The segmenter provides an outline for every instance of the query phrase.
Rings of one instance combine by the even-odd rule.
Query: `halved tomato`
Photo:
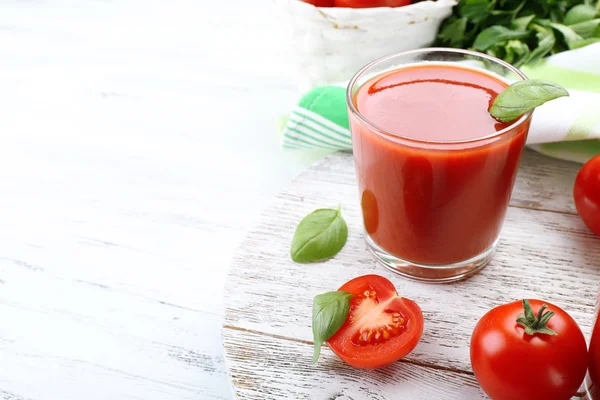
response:
[[[353,294],[347,319],[342,326],[327,342],[332,351],[345,362],[357,368],[378,368],[399,360],[411,352],[419,342],[423,331],[423,317],[420,307],[414,302],[403,297],[399,297],[393,284],[386,278],[376,275],[366,275],[352,280],[343,285],[339,290]]]

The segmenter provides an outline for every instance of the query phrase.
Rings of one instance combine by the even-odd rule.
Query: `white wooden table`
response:
[[[294,103],[296,95],[284,65],[278,35],[271,33],[270,1],[143,0],[95,1],[90,0],[0,1],[0,396],[0,400],[139,399],[228,399],[232,397],[223,361],[220,331],[222,320],[224,278],[235,247],[272,196],[310,162],[280,151],[274,121]]]
[[[483,400],[488,398],[480,388],[473,374],[470,361],[470,338],[477,321],[493,307],[520,299],[539,299],[563,308],[575,319],[589,342],[600,278],[600,239],[587,229],[577,214],[572,199],[572,186],[579,167],[575,163],[548,158],[528,149],[523,156],[497,252],[489,265],[469,279],[451,284],[439,285],[412,281],[394,274],[376,263],[366,247],[353,158],[350,153],[336,153],[313,165],[276,196],[236,252],[227,280],[223,334],[227,365],[239,400]],[[424,317],[423,335],[417,347],[402,360],[377,370],[359,370],[345,364],[324,346],[318,364],[311,364],[313,352],[311,321],[313,299],[316,294],[335,290],[348,280],[367,274],[378,274],[390,279],[401,296],[414,300],[421,307]],[[297,223],[307,214],[317,208],[336,207],[339,203],[348,226],[348,242],[335,257],[322,263],[296,264],[290,258],[290,245]],[[582,390],[573,399],[582,398]]]

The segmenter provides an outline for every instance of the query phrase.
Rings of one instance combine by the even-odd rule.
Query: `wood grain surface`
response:
[[[531,151],[525,151],[497,254],[483,271],[470,279],[452,284],[438,285],[419,283],[394,275],[375,263],[364,243],[352,154],[337,153],[313,166],[277,196],[238,250],[229,273],[226,290],[223,336],[228,368],[236,393],[240,399],[469,399],[485,398],[473,376],[469,360],[469,339],[475,324],[487,310],[503,303],[524,298],[541,298],[564,308],[574,317],[589,339],[600,274],[600,240],[587,230],[575,212],[572,202],[572,186],[578,165],[544,157]],[[425,314],[425,328],[421,343],[404,359],[379,371],[359,371],[343,365],[331,351],[325,349],[318,365],[311,365],[312,345],[311,320],[312,301],[315,294],[336,289],[349,279],[369,273],[376,273],[392,279],[401,295],[416,300]],[[316,208],[333,207],[340,203],[349,228],[348,244],[336,257],[324,263],[302,265],[293,263],[289,256],[289,247],[296,225],[302,217]]]

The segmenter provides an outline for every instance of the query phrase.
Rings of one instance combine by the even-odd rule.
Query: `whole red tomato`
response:
[[[317,7],[334,7],[334,0],[300,0],[302,1],[313,5]]]
[[[347,319],[342,326],[327,342],[329,346],[337,356],[350,365],[359,368],[374,368],[381,367],[396,361],[410,353],[417,346],[423,331],[423,316],[420,308],[416,303],[403,297],[399,297],[393,284],[386,278],[376,275],[366,275],[352,280],[343,285],[339,290],[353,294]]]
[[[577,210],[580,216],[589,229],[597,235],[600,235],[600,155],[595,157],[586,163],[579,172],[576,179],[574,187],[574,199]]]
[[[408,5],[411,3],[411,0],[334,0],[335,5],[336,7],[353,8],[364,8],[387,7],[400,7]]]
[[[584,378],[587,366],[587,352],[586,343],[582,332],[571,316],[557,306],[537,300],[523,300],[496,307],[484,315],[477,324],[472,335],[470,352],[472,368],[481,387],[492,400],[530,400],[534,399],[555,400],[568,400],[576,393]]]

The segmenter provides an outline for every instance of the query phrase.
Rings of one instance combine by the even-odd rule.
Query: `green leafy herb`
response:
[[[526,80],[513,83],[497,96],[490,110],[490,114],[497,119],[504,122],[512,121],[529,111],[551,100],[561,97],[569,95],[568,91],[561,86],[553,82],[542,80]]]
[[[548,55],[594,43],[600,38],[600,0],[460,0],[459,5],[454,8],[452,16],[445,20],[439,32],[437,45],[477,50],[503,59],[516,66],[537,61]]]
[[[583,38],[592,38],[595,34],[600,24],[600,19],[596,18],[598,19],[593,19],[588,21],[582,22],[575,24],[569,26],[574,32]]]
[[[589,39],[585,39],[572,43],[571,45],[571,49],[576,49],[578,48],[587,46],[587,45],[600,42],[600,38],[587,38]]]
[[[349,293],[340,291],[325,293],[315,296],[313,304],[312,329],[313,333],[314,347],[313,363],[316,363],[319,357],[322,344],[333,336],[341,327],[345,321],[348,315],[350,307],[350,300],[353,295]]]
[[[523,63],[528,62],[532,64],[537,62],[550,53],[553,48],[555,44],[556,40],[553,30],[539,25],[537,25],[533,28],[537,31],[536,35],[539,40],[538,47],[533,50],[530,54],[528,58],[522,61]]]
[[[535,17],[535,15],[529,15],[523,17],[517,18],[512,21],[512,28],[516,30],[523,31],[527,31],[529,25],[533,20]]]
[[[492,8],[492,3],[488,0],[463,0],[459,6],[461,15],[466,19],[469,19],[475,23],[481,22],[487,18]]]
[[[530,35],[530,32],[524,31],[512,30],[502,26],[497,25],[486,29],[479,33],[473,45],[474,50],[484,51],[497,44],[512,39],[521,39]]]
[[[311,262],[323,260],[334,256],[343,248],[347,240],[348,234],[347,224],[341,215],[341,208],[335,209],[319,209],[306,216],[299,224],[295,232],[291,248],[291,258],[296,262]]]
[[[528,47],[525,44],[518,40],[510,40],[505,47],[506,53],[504,59],[518,68],[521,64],[522,60],[527,59],[529,55],[530,51]]]
[[[561,33],[569,49],[571,48],[571,44],[579,41],[584,39],[569,27],[561,24],[551,23],[550,26],[557,31]]]
[[[588,4],[579,4],[570,9],[566,14],[563,23],[566,25],[571,25],[580,23],[588,21],[594,19],[598,12],[595,7]]]
[[[453,47],[461,47],[461,45],[465,39],[465,32],[466,28],[467,20],[466,18],[458,18],[450,17],[444,27],[439,34],[439,38]]]

